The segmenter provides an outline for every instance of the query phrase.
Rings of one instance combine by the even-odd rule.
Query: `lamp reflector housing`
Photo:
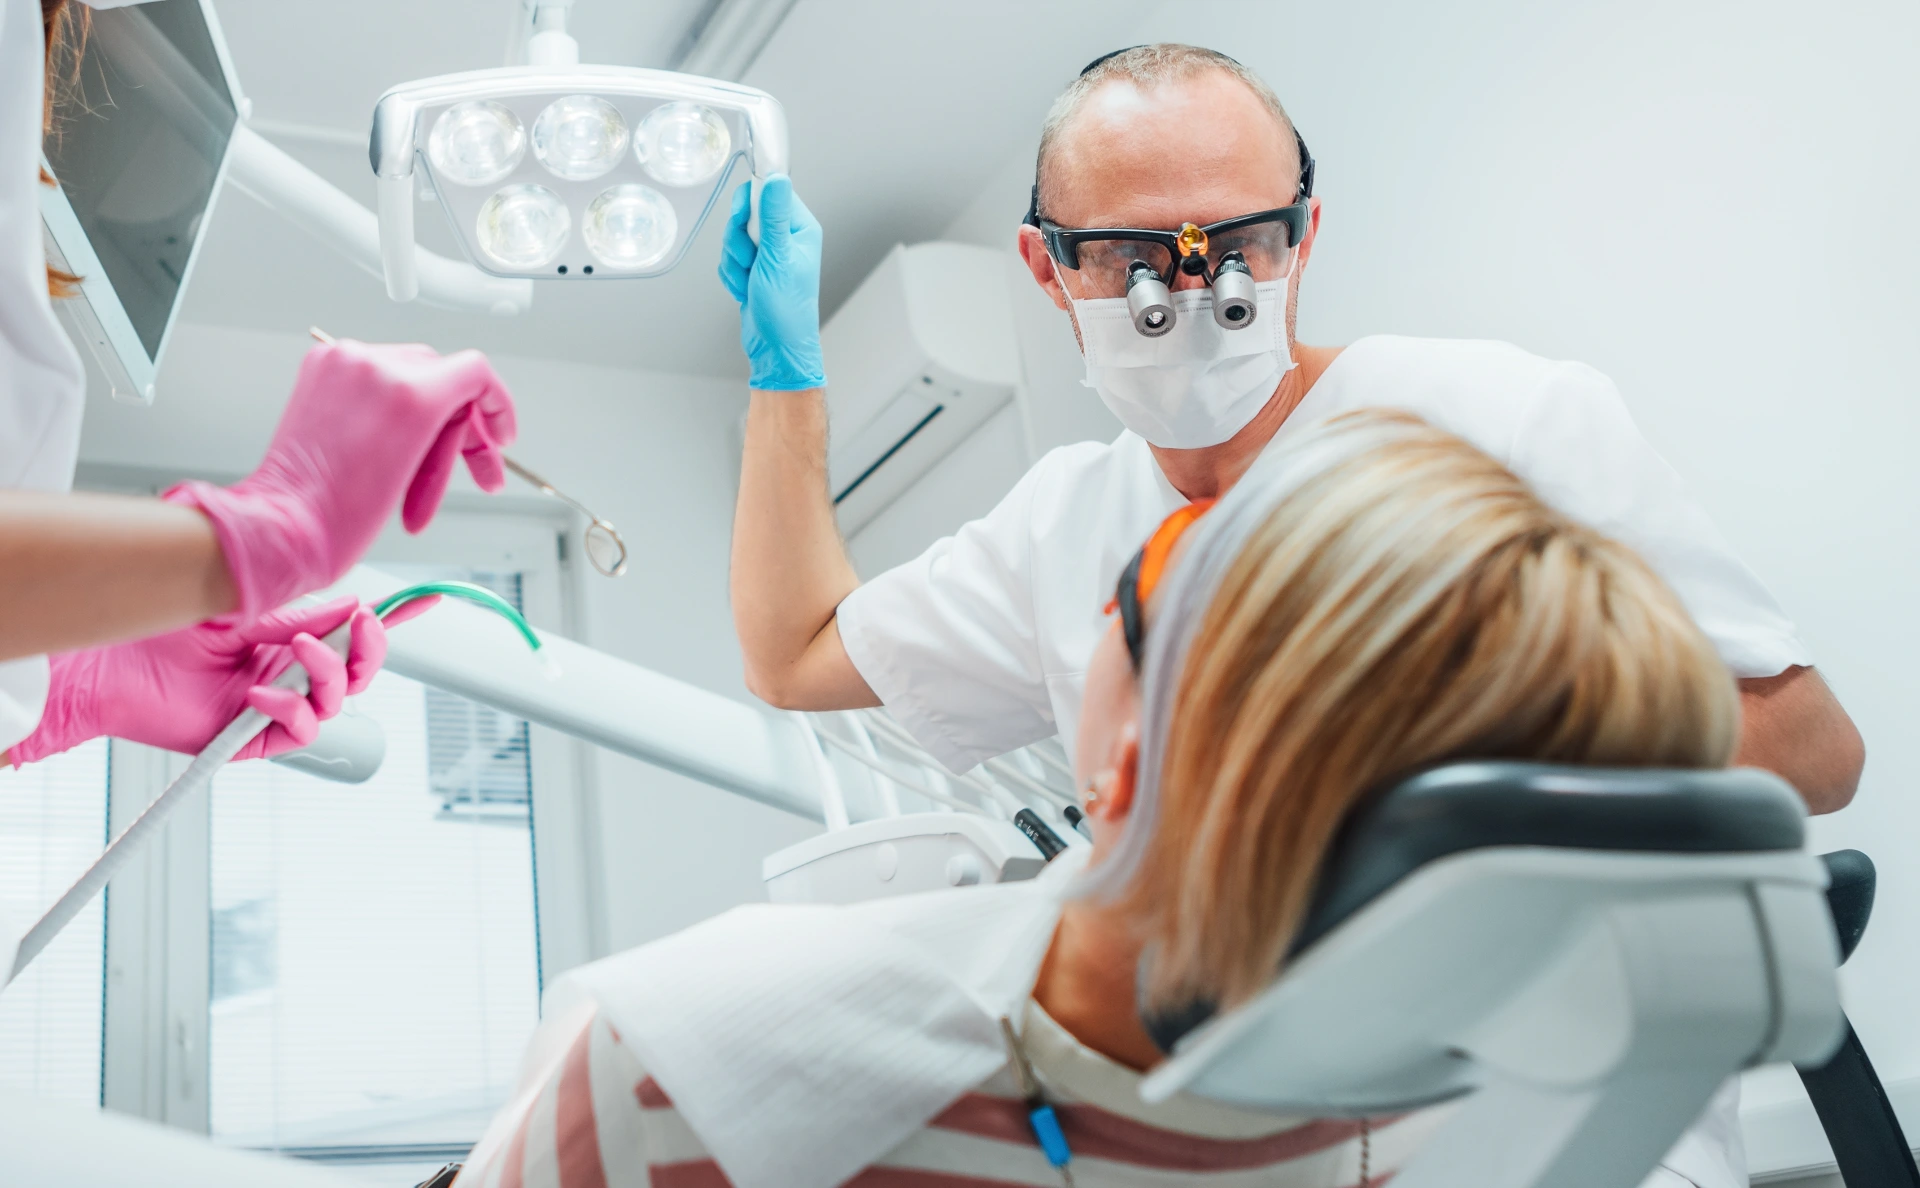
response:
[[[475,101],[453,105],[436,118],[427,146],[436,176],[458,184],[470,186],[490,185],[506,178],[522,162],[526,147],[525,128],[512,111],[497,102]]]
[[[757,182],[787,167],[787,129],[779,102],[754,88],[672,72],[613,66],[556,65],[496,68],[421,80],[389,89],[375,108],[369,155],[381,190],[382,258],[392,296],[407,301],[417,289],[412,263],[415,173],[420,170],[474,264],[492,275],[573,281],[658,276],[675,267],[717,203],[739,163]]]
[[[605,267],[629,270],[643,269],[658,263],[672,248],[677,235],[677,215],[671,202],[661,192],[643,184],[631,183],[608,188],[589,204],[582,235],[596,260]]]
[[[543,267],[554,260],[566,244],[570,233],[571,216],[565,203],[552,191],[538,184],[516,183],[496,191],[482,205],[476,224],[476,236],[485,255],[502,267],[519,269]]]
[[[572,95],[554,101],[543,110],[533,124],[532,141],[536,157],[558,178],[581,181],[603,177],[620,163],[628,142],[628,128],[619,110],[612,104],[593,95]]]
[[[636,155],[650,176],[668,186],[695,186],[712,178],[726,164],[731,150],[731,138],[724,120],[712,109],[697,103],[681,101],[657,106],[641,125],[635,141]]]

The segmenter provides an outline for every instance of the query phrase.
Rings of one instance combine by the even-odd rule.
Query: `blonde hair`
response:
[[[1092,94],[1110,81],[1125,80],[1143,92],[1210,72],[1222,72],[1238,80],[1256,96],[1276,120],[1291,151],[1296,151],[1294,126],[1275,92],[1251,70],[1227,55],[1206,48],[1177,43],[1160,43],[1132,47],[1100,61],[1077,78],[1055,99],[1043,125],[1036,161],[1036,211],[1047,211],[1050,194],[1049,176],[1062,134]],[[1300,161],[1294,161],[1293,172],[1298,174]]]
[[[1593,765],[1716,768],[1729,762],[1738,732],[1738,700],[1732,676],[1672,592],[1632,551],[1552,510],[1504,466],[1464,441],[1405,414],[1363,410],[1322,423],[1274,449],[1195,530],[1155,609],[1142,676],[1142,753],[1134,813],[1109,872],[1149,945],[1148,1002],[1170,1008],[1199,997],[1231,1007],[1272,981],[1306,912],[1321,863],[1343,819],[1361,799],[1428,765],[1463,759],[1520,759]]]

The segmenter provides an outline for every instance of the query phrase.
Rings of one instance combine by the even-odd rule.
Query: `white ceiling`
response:
[[[893,243],[937,237],[1013,154],[1030,154],[1050,98],[1092,57],[1123,44],[1155,0],[980,0],[964,5],[906,0],[800,0],[743,81],[771,92],[785,104],[791,126],[795,183],[825,227],[824,307],[832,310]],[[504,320],[389,303],[378,282],[243,194],[226,192],[203,250],[182,315],[189,321],[288,331],[317,324],[336,333],[687,373],[742,375],[735,309],[711,273],[718,253],[718,220],[711,220],[679,269],[662,279],[597,283],[538,283],[533,313]],[[374,102],[387,87],[409,79],[503,63],[520,0],[218,0],[219,14],[255,119],[270,128],[299,125],[363,138]],[[571,24],[586,61],[662,66],[702,7],[701,0],[577,0]],[[364,203],[373,204],[372,180],[363,147],[275,133],[275,141]],[[451,235],[430,213],[422,220],[421,241],[437,251],[459,254]],[[1006,211],[1009,241],[1022,210]]]

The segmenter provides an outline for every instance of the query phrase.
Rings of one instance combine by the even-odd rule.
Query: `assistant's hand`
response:
[[[500,450],[517,436],[513,399],[484,356],[474,350],[443,356],[422,345],[381,345],[342,340],[310,349],[263,463],[254,473],[229,489],[192,481],[166,492],[166,500],[197,507],[212,520],[240,598],[239,622],[249,621],[293,598],[329,585],[360,560],[397,506],[408,532],[420,532],[436,513],[458,460],[463,458],[479,487],[493,493],[505,484]]]
[[[794,391],[824,387],[825,381],[820,342],[819,295],[822,229],[783,174],[775,174],[762,185],[760,208],[760,242],[756,245],[748,233],[751,182],[743,183],[735,192],[719,268],[720,279],[742,308],[742,343],[751,364],[750,387],[765,391]]]
[[[55,656],[51,661],[51,688],[39,728],[10,751],[15,763],[24,764],[71,748],[96,737],[109,736],[189,754],[197,753],[246,707],[258,709],[274,721],[236,757],[242,759],[270,756],[311,744],[322,721],[339,713],[344,696],[364,691],[386,658],[386,635],[380,620],[356,599],[347,596],[318,605],[285,608],[241,626],[205,624],[139,641]],[[270,684],[297,660],[309,674],[310,690],[306,696]],[[351,624],[348,654],[344,660],[320,639],[346,622]],[[412,604],[389,618],[395,622],[417,612]]]

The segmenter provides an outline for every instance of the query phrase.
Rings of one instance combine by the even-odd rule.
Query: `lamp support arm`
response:
[[[230,153],[228,181],[334,248],[375,276],[393,276],[383,257],[381,218],[249,127],[236,126]],[[408,301],[417,294],[427,304],[452,310],[514,315],[531,308],[533,289],[530,280],[492,277],[467,263],[451,260],[411,244],[413,181],[411,175],[395,179],[380,178],[381,213],[396,221],[403,215],[406,226],[407,271],[414,283],[411,292],[389,285],[389,296]]]

